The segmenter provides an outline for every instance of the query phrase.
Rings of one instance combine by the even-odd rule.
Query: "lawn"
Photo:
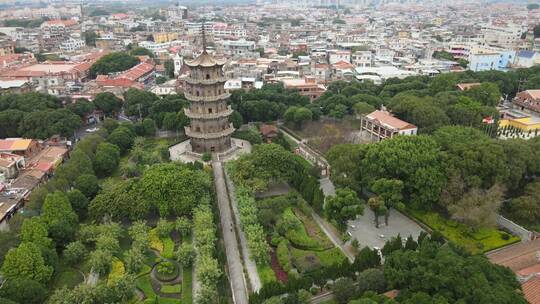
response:
[[[136,279],[136,286],[145,294],[147,298],[151,298],[156,296],[152,288],[151,284],[151,280],[149,275],[144,275]]]
[[[432,229],[438,231],[447,239],[464,247],[472,253],[477,254],[483,253],[495,249],[520,241],[520,238],[512,235],[508,235],[506,232],[493,228],[483,228],[474,232],[470,231],[469,227],[463,224],[453,220],[444,218],[439,214],[435,212],[430,212],[414,210],[407,210],[408,213]],[[507,239],[502,238],[507,235]]]
[[[163,293],[180,293],[181,291],[181,286],[180,284],[176,284],[174,285],[162,285],[161,289],[159,290]]]
[[[54,289],[58,289],[63,287],[72,288],[85,280],[82,275],[78,270],[71,268],[61,268],[55,276],[53,283]]]
[[[186,304],[191,304],[193,300],[192,299],[192,271],[193,271],[191,267],[184,267],[183,269],[182,286],[182,299],[181,303]]]
[[[164,237],[166,238],[161,238],[161,240],[163,244],[163,250],[161,253],[164,258],[168,258],[170,259],[174,258],[174,250],[175,244],[171,237]]]

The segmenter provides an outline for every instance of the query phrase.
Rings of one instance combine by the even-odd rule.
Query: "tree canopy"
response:
[[[89,77],[94,78],[98,75],[106,75],[110,73],[124,71],[134,66],[139,63],[139,59],[136,57],[131,55],[124,52],[113,52],[102,57],[91,66],[89,72]]]

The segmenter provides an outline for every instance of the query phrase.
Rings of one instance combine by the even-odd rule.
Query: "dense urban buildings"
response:
[[[526,0],[240,0],[108,1],[7,0],[0,2],[0,304],[128,303],[237,304],[405,304],[420,303],[540,304],[540,37],[540,4]]]

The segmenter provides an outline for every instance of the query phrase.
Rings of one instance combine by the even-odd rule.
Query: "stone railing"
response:
[[[230,97],[230,93],[225,93],[213,96],[196,96],[191,94],[187,92],[184,92],[184,94],[185,98],[192,102],[201,102],[199,101],[206,102],[213,102],[226,99]]]
[[[198,84],[209,85],[218,83],[222,83],[227,81],[227,78],[225,77],[221,77],[209,79],[199,79],[188,77],[184,79],[186,80],[185,81],[190,84]]]
[[[185,127],[185,134],[189,137],[196,138],[209,139],[213,139],[231,135],[234,131],[234,128],[231,122],[228,129],[227,127],[227,129],[216,132],[207,132],[203,133],[203,132],[192,131],[190,127]]]
[[[226,117],[230,116],[233,112],[233,111],[230,105],[225,110],[214,113],[205,113],[201,114],[201,113],[192,112],[189,108],[185,108],[184,111],[186,115],[187,116],[191,119],[214,119]]]

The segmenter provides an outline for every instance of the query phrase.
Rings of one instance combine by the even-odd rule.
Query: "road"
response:
[[[221,161],[213,161],[212,163],[217,200],[220,213],[220,218],[226,254],[229,278],[232,290],[233,300],[235,304],[248,304],[248,294],[245,281],[242,261],[240,257],[240,253],[237,246],[237,242],[236,229],[233,229],[233,220],[231,212],[229,199],[224,176],[224,172]]]
[[[262,286],[262,284],[257,270],[256,263],[251,259],[247,243],[247,239],[244,232],[241,227],[240,223],[240,216],[237,205],[234,185],[226,173],[225,174],[225,178],[231,204],[234,216],[236,229],[239,236],[243,259],[245,268],[250,282],[251,288],[253,292],[258,292]]]

